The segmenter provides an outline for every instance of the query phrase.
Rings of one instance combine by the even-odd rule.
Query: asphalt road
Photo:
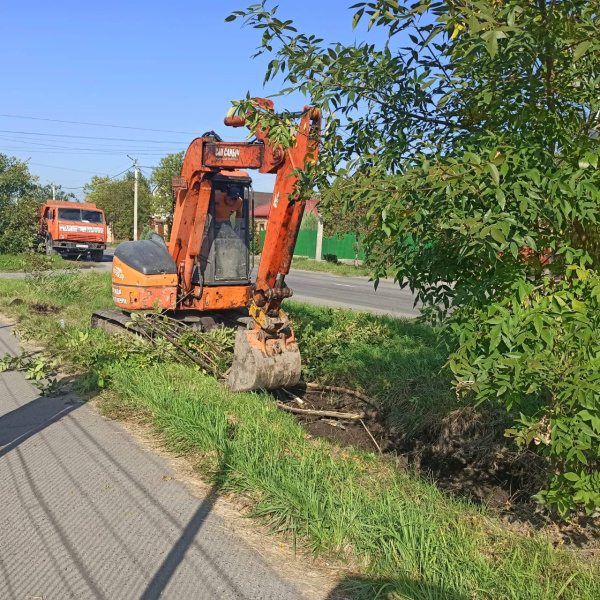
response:
[[[0,600],[46,599],[58,600],[249,599],[301,599],[300,586],[277,574],[260,553],[249,546],[215,509],[214,495],[194,496],[176,477],[167,460],[143,449],[121,425],[101,418],[90,406],[71,396],[45,398],[18,372],[0,373]],[[0,356],[19,351],[9,327],[0,323]]]
[[[414,318],[420,315],[418,308],[413,308],[414,296],[408,289],[401,290],[399,285],[387,280],[381,280],[377,290],[374,289],[374,285],[365,277],[345,277],[324,273],[304,271],[292,269],[286,280],[288,284],[294,291],[293,299],[319,305],[367,311],[377,314],[386,314],[398,317]],[[108,248],[101,263],[91,263],[91,268],[110,271],[114,248]],[[0,278],[22,278],[25,274],[17,273],[0,273]]]
[[[369,311],[376,314],[389,314],[397,317],[414,318],[420,315],[418,308],[413,308],[414,297],[410,290],[401,290],[398,284],[382,279],[376,291],[372,282],[365,277],[342,277],[329,274],[296,270],[292,269],[286,279],[287,285],[294,290],[293,299],[327,306]]]
[[[387,280],[381,280],[377,290],[367,277],[345,277],[324,273],[304,271],[292,269],[286,280],[288,284],[294,291],[294,299],[319,305],[369,311],[376,314],[389,314],[397,317],[414,318],[420,315],[418,308],[414,308],[414,295],[407,289],[401,290],[399,285]],[[104,258],[103,267],[111,262],[114,248],[108,248]]]

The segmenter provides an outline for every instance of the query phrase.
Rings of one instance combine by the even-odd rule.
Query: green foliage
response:
[[[48,352],[88,374],[78,381],[83,390],[106,389],[99,404],[106,415],[141,419],[154,425],[171,450],[192,456],[200,472],[217,484],[223,492],[239,492],[252,501],[252,516],[261,517],[316,554],[334,554],[364,576],[364,597],[462,598],[511,600],[596,599],[600,594],[600,578],[595,560],[555,548],[548,540],[536,534],[526,537],[501,526],[491,511],[448,497],[429,483],[395,467],[392,461],[309,437],[298,422],[278,409],[272,397],[261,393],[232,394],[212,377],[203,376],[196,368],[173,364],[174,355],[170,346],[152,346],[131,336],[116,337],[88,328],[91,311],[111,306],[110,273],[81,274],[77,280],[80,298],[65,298],[58,287],[33,286],[27,281],[0,280],[0,303],[3,311],[19,317],[19,332],[32,339],[43,340]],[[443,394],[457,404],[446,377],[434,378],[446,359],[437,331],[423,324],[296,303],[287,304],[306,358],[306,375],[312,379],[356,387],[386,401],[388,408],[405,418],[407,404],[420,407],[430,399],[432,407],[439,407]],[[66,323],[36,315],[30,306],[43,301],[57,304]],[[214,338],[227,343],[226,333],[217,331]],[[25,299],[22,305],[10,305],[15,296]]]
[[[0,373],[5,371],[16,370],[25,371],[25,378],[31,381],[41,392],[46,397],[56,396],[62,393],[61,385],[56,376],[56,368],[59,362],[55,360],[50,361],[45,357],[36,353],[30,353],[22,351],[20,355],[14,356],[10,354],[6,354],[3,358],[0,358]]]
[[[144,227],[139,237],[140,240],[150,240],[153,232],[149,225],[144,225]]]
[[[301,223],[300,230],[307,230],[316,231],[318,228],[318,219],[317,215],[313,212],[304,212]]]
[[[457,319],[450,324],[462,345],[450,356],[450,363],[457,377],[455,383],[464,390],[470,390],[480,401],[501,402],[522,411],[515,427],[507,431],[507,435],[514,437],[520,447],[533,446],[550,459],[552,466],[549,488],[539,493],[539,499],[558,508],[563,515],[582,505],[591,513],[600,505],[600,475],[598,471],[600,456],[600,342],[597,335],[600,325],[600,278],[596,272],[573,266],[564,280],[548,279],[538,286],[527,280],[515,284],[513,292],[483,308],[474,305],[469,320]]]
[[[153,215],[168,215],[172,213],[173,193],[172,195],[171,177],[181,175],[184,156],[184,151],[177,153],[168,154],[160,160],[158,166],[152,168],[151,181],[152,185],[156,187],[152,200],[152,211]]]
[[[38,270],[33,270],[27,277],[26,281],[28,286],[36,293],[44,294],[63,304],[73,303],[81,299],[84,295],[85,291],[82,286],[83,280],[80,273],[77,269],[73,268],[60,271],[56,271],[49,269],[45,266]]]
[[[2,215],[8,206],[30,192],[35,184],[35,180],[29,172],[27,163],[0,153],[0,215]]]
[[[83,383],[86,391],[107,387],[118,365],[135,370],[145,370],[152,366],[175,360],[176,356],[176,351],[173,346],[160,337],[151,342],[136,336],[125,333],[121,335],[107,335],[103,330],[91,329],[84,330],[73,328],[69,328],[58,338],[61,354],[64,358],[86,370],[86,374]]]
[[[27,163],[0,153],[0,254],[19,253],[35,247],[38,224],[38,209],[45,199],[52,196],[51,186],[42,186],[38,184],[38,179],[29,172]],[[57,198],[65,200],[74,195],[66,194],[57,186]]]
[[[596,299],[592,283],[600,262],[597,219],[600,190],[598,155],[600,48],[598,33],[599,0],[525,3],[519,0],[467,2],[422,0],[409,6],[390,0],[355,3],[352,26],[381,27],[387,34],[384,45],[326,43],[314,36],[298,33],[290,20],[282,20],[263,3],[233,14],[263,33],[257,54],[272,53],[265,80],[281,78],[286,85],[281,94],[302,93],[325,112],[326,121],[316,173],[324,208],[341,205],[345,214],[364,211],[368,229],[364,245],[380,274],[391,268],[397,281],[415,291],[426,315],[448,323],[457,355],[451,363],[459,389],[470,389],[478,401],[497,399],[510,404],[535,393],[541,399],[535,421],[548,424],[549,445],[542,448],[555,463],[548,487],[538,498],[562,511],[600,506],[594,430],[580,413],[600,419],[600,406],[593,402],[598,365],[585,359],[594,355],[594,342],[581,340],[582,331],[594,331]],[[560,290],[567,293],[572,285],[569,316],[552,312]],[[563,363],[548,359],[550,354],[575,357],[566,376]],[[581,389],[566,402],[568,382],[578,381]],[[485,320],[499,318],[496,306],[502,306],[504,323],[492,327]],[[483,365],[504,370],[505,378],[494,377]],[[239,111],[251,108],[249,100],[234,105]],[[286,119],[274,135],[285,136]],[[535,425],[526,415],[522,427]],[[264,114],[265,122],[270,125],[274,115]],[[508,329],[499,337],[498,326]],[[522,443],[534,441],[526,434]],[[521,306],[530,297],[528,309]]]
[[[84,188],[86,202],[94,203],[105,212],[115,239],[132,239],[133,235],[134,203],[134,174],[129,172],[121,179],[111,179],[107,177],[94,176]],[[138,183],[138,227],[148,222],[152,215],[152,197],[148,180],[140,172]]]
[[[15,254],[28,250],[37,249],[38,213],[40,206],[42,202],[35,198],[23,198],[13,202],[5,208],[4,212],[0,217],[0,253]]]
[[[333,254],[324,254],[322,259],[329,263],[335,264],[339,264],[339,261],[337,255]]]

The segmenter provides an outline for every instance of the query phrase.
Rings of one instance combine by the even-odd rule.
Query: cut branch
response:
[[[360,420],[366,417],[365,413],[347,413],[335,411],[318,410],[310,409],[303,409],[290,406],[281,402],[277,402],[277,406],[289,412],[303,415],[329,417],[339,419]]]

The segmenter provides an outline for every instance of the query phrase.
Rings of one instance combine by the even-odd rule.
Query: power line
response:
[[[82,155],[90,156],[95,154],[103,156],[119,156],[125,154],[127,150],[106,150],[102,151],[98,150],[85,151],[73,149],[69,150],[60,150],[19,147],[9,147],[7,148],[0,148],[1,152],[14,152],[35,153],[42,153],[52,155],[58,155],[62,154],[71,155]],[[149,151],[151,152],[135,150],[135,154],[149,158],[157,156],[158,157],[164,157],[165,153],[164,151]]]
[[[148,178],[150,179],[151,177],[151,175],[148,175],[143,169],[143,168],[138,165],[138,169]],[[143,167],[146,168],[150,168],[148,167]]]
[[[113,170],[116,170],[114,171],[120,170],[124,167],[131,168],[129,165],[128,167],[129,163],[124,164],[126,165],[121,165],[121,166]],[[110,172],[108,175],[110,176]]]
[[[161,144],[165,143],[172,144],[179,144],[186,143],[181,141],[161,140],[133,139],[134,138],[119,138],[107,137],[91,136],[73,135],[48,133],[11,130],[0,130],[1,133],[5,133],[23,135],[45,136],[54,137],[60,137],[84,139],[118,141],[148,143],[156,143]]]
[[[109,180],[115,179],[117,177],[131,170],[132,166],[129,166],[129,167],[113,176],[107,176]],[[62,187],[61,185],[62,189],[84,189],[85,186],[73,187]]]
[[[28,165],[40,166],[44,167],[51,168],[66,170],[78,172],[94,174],[94,175],[98,173],[95,170],[94,172],[90,171],[77,169],[69,168],[58,166],[47,165],[38,163],[33,163],[29,162]]]
[[[193,135],[197,136],[197,133],[185,131],[167,130],[162,129],[146,128],[97,123],[66,120],[54,119],[17,115],[7,114],[0,114],[0,117],[14,118],[32,120],[44,121],[73,124],[94,126],[99,127],[107,127],[112,128],[133,130],[159,132],[188,135]]]
[[[35,140],[18,138],[1,135],[0,139],[17,143],[22,144],[37,146],[48,148],[86,150],[105,150],[109,151],[116,150],[132,150],[132,144],[125,145],[123,144],[113,144],[105,145],[99,144],[92,148],[82,148],[70,145],[56,145],[59,144],[70,144],[72,140]],[[170,148],[161,147],[149,145],[142,145],[144,146],[139,146],[140,150],[155,150],[163,152],[167,152]],[[78,143],[77,141],[73,140],[72,143]],[[179,148],[182,146],[176,146]]]
[[[119,173],[108,178],[111,180],[121,175],[126,172],[130,171],[132,167],[130,165],[128,168],[124,170]]]

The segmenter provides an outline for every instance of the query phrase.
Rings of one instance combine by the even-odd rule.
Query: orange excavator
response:
[[[281,307],[282,300],[292,296],[292,291],[284,282],[289,270],[306,200],[297,192],[298,172],[317,160],[322,113],[316,108],[306,107],[301,113],[295,143],[287,148],[270,142],[268,128],[257,128],[253,142],[223,142],[213,131],[195,139],[186,152],[180,177],[173,177],[174,205],[173,225],[168,245],[156,234],[149,240],[124,242],[117,247],[113,260],[112,295],[118,310],[96,311],[92,317],[92,326],[108,329],[125,324],[131,312],[160,309],[170,316],[201,330],[222,326],[237,327],[233,363],[226,380],[231,390],[273,389],[296,384],[300,379],[301,363],[299,349],[288,319]],[[267,228],[256,280],[251,282],[252,196],[251,179],[244,169],[257,169],[261,173],[277,174]],[[246,116],[225,117],[224,124],[234,127],[246,126]],[[265,99],[254,99],[257,108],[273,111],[273,102]]]

